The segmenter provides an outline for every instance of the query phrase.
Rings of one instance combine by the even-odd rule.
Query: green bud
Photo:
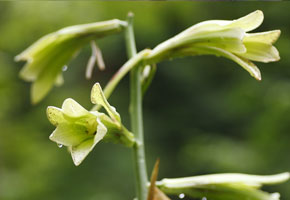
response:
[[[41,38],[20,54],[14,58],[17,61],[27,61],[27,63],[20,72],[20,77],[26,81],[33,82],[31,90],[31,97],[32,103],[37,103],[45,97],[54,84],[59,85],[63,83],[62,74],[62,70],[84,45],[95,39],[119,32],[126,26],[126,22],[118,20],[112,20],[108,21],[86,24],[67,27],[59,30],[53,33],[51,33]]]
[[[121,120],[119,115],[113,107],[108,104],[98,83],[93,88],[93,92],[92,99],[97,103],[103,105],[108,112],[110,116],[96,111],[88,111],[75,101],[72,99],[66,99],[63,104],[61,109],[56,107],[50,106],[47,109],[47,115],[49,120],[56,128],[50,136],[49,138],[59,145],[68,147],[73,159],[74,165],[79,165],[92,150],[97,143],[102,140],[115,143],[119,143],[129,147],[133,146],[135,142],[133,134],[126,129],[121,123]]]
[[[264,62],[266,63],[280,60],[279,53],[273,44],[280,36],[280,30],[257,33],[246,33],[259,27],[262,22],[264,17],[262,11],[258,10],[236,20],[212,20],[199,23],[187,29],[179,34],[155,47],[147,58],[148,62],[151,63],[158,62],[167,59],[178,57],[197,55],[211,55],[222,56],[232,60],[240,65],[258,80],[261,80],[261,75],[259,70],[252,61]]]
[[[205,197],[209,200],[279,200],[280,196],[279,193],[270,194],[258,189],[263,185],[269,185],[281,183],[287,181],[289,178],[289,173],[284,173],[280,174],[267,176],[250,175],[242,174],[218,174],[198,176],[181,178],[169,179],[163,179],[155,184],[164,192],[168,194],[178,195],[182,194],[189,197],[196,198],[201,198]]]

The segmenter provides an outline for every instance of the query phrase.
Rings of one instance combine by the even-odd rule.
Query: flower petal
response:
[[[237,27],[241,28],[245,31],[247,32],[255,29],[260,26],[263,21],[264,17],[263,12],[259,10],[257,10],[247,15],[236,20],[234,20],[229,24],[226,26],[231,28],[233,27]]]
[[[258,189],[264,184],[276,184],[284,182],[289,179],[289,173],[282,173],[276,175],[264,176],[241,174],[217,174],[188,177],[172,179],[164,179],[156,183],[156,184],[161,190],[167,194],[173,194],[177,195],[183,193],[187,196],[194,198],[200,198],[205,197],[209,199],[218,200],[260,200],[279,200],[280,195],[277,193],[270,194]]]
[[[106,110],[111,118],[120,123],[121,121],[119,113],[118,113],[114,107],[109,104],[105,96],[99,83],[95,83],[91,91],[91,102],[94,104],[98,104],[103,106]]]
[[[220,31],[205,33],[204,33],[191,45],[201,44],[207,46],[212,46],[224,49],[225,50],[236,53],[242,53],[246,52],[246,49],[242,41],[244,37],[244,33],[245,34],[243,30],[239,28],[232,28],[230,29],[225,29]]]
[[[69,98],[65,100],[62,105],[63,113],[68,116],[70,117],[79,118],[77,117],[82,117],[89,114],[89,112],[78,103],[74,100],[70,98]]]
[[[86,130],[87,130],[85,126],[82,126],[77,124],[67,123],[60,123],[50,136],[49,139],[59,144],[61,144],[65,146],[74,146],[78,145],[89,138],[91,138],[94,136],[86,134]]]
[[[241,66],[247,71],[249,72],[251,76],[252,76],[258,80],[261,80],[261,76],[260,71],[255,64],[248,60],[244,58],[238,56],[222,49],[214,47],[202,46],[195,46],[195,47],[191,49],[192,53],[195,55],[211,55],[222,56],[232,60]]]
[[[240,28],[244,30],[246,32],[253,30],[258,27],[260,26],[263,21],[264,17],[263,12],[259,10],[257,10],[245,16],[235,20],[210,20],[199,23],[187,29],[180,34],[186,34],[190,33],[192,34],[196,34],[207,31],[216,31],[227,28]]]
[[[64,79],[62,73],[63,72],[60,72],[57,77],[55,83],[56,86],[60,86],[63,85],[64,81]]]
[[[28,81],[35,81],[40,74],[46,67],[50,67],[53,66],[53,63],[56,57],[62,54],[64,50],[63,49],[63,44],[61,47],[60,42],[63,41],[63,38],[59,38],[52,34],[50,34],[40,39],[22,53],[14,58],[17,61],[27,61],[27,64],[21,69],[20,73],[20,77],[25,80]]]
[[[56,107],[50,106],[47,109],[46,114],[47,112],[47,116],[51,124],[55,125],[53,126],[58,126],[58,124],[65,122],[65,120],[63,116],[62,110]]]
[[[92,150],[94,146],[94,140],[95,139],[91,138],[87,140],[86,140],[77,146],[75,146],[71,147],[70,152],[71,150],[71,154],[74,164],[77,166],[81,164],[81,163],[87,156]]]
[[[98,125],[95,137],[89,139],[76,146],[73,146],[71,149],[71,153],[73,161],[76,166],[80,165],[81,163],[92,150],[97,143],[101,140],[103,139],[107,132],[107,129],[99,119],[99,118],[97,119]]]
[[[280,59],[279,53],[277,49],[273,46],[270,44],[254,42],[244,42],[245,45],[247,49],[247,52],[243,53],[238,53],[239,56],[255,61],[263,62],[265,63],[277,61]]]
[[[44,74],[46,75],[43,75],[39,76],[37,80],[32,84],[31,91],[31,101],[34,105],[35,104],[42,100],[47,94],[50,91],[57,79],[57,76],[58,72],[51,71],[47,71],[49,72]]]
[[[286,172],[278,174],[270,175],[261,176],[263,175],[253,175],[237,173],[231,173],[203,175],[189,177],[179,178],[163,179],[162,182],[165,182],[167,187],[189,187],[198,185],[215,184],[239,183],[242,183],[248,186],[255,187],[259,187],[263,185],[271,185],[281,183],[286,181],[290,178],[290,174],[287,172]]]
[[[37,80],[33,83],[31,91],[31,98],[33,103],[37,103],[45,97],[52,87],[57,81],[58,76],[61,72],[62,68],[70,59],[74,55],[75,55],[78,50],[77,46],[76,46],[71,43],[69,44],[63,43],[61,47],[60,45],[55,51],[46,58],[41,60],[36,60],[34,63],[33,60],[31,64],[27,69],[27,80],[30,79],[32,80],[34,77],[32,76],[37,76]],[[39,73],[35,68],[31,67],[43,66],[39,68],[42,69]],[[41,56],[48,56],[45,54]],[[69,48],[71,49],[66,49]]]
[[[281,33],[281,31],[279,30],[274,30],[272,31],[263,32],[257,33],[252,33],[246,34],[245,39],[244,37],[244,42],[257,42],[269,44],[274,44],[278,39]]]

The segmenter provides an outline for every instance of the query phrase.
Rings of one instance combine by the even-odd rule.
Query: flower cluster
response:
[[[135,143],[133,134],[129,132],[126,128],[122,126],[120,117],[114,107],[110,106],[105,97],[99,84],[97,82],[93,87],[91,95],[91,99],[93,103],[104,107],[108,114],[101,113],[97,111],[88,111],[75,101],[72,99],[66,99],[63,104],[61,109],[56,107],[50,106],[47,109],[47,115],[49,120],[56,128],[50,136],[50,139],[58,144],[68,147],[75,165],[79,165],[92,150],[97,143],[102,139],[116,143],[121,143],[127,146],[131,146]]]

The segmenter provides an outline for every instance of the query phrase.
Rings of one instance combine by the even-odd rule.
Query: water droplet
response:
[[[58,147],[61,148],[64,146],[61,144],[57,144]]]
[[[64,67],[63,65],[62,71],[67,71],[67,67],[68,68],[66,64]]]
[[[179,198],[182,199],[186,196],[184,195],[186,194],[182,193],[180,195],[179,193]]]
[[[202,200],[207,200],[207,198],[205,197],[203,197]]]

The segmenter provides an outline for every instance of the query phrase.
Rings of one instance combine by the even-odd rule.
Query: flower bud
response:
[[[205,197],[206,199],[215,200],[279,200],[280,196],[279,193],[270,194],[258,189],[263,185],[269,185],[281,183],[287,181],[289,178],[289,173],[284,173],[275,175],[264,176],[241,174],[220,174],[206,175],[190,177],[170,179],[163,179],[155,184],[164,192],[168,194],[178,195],[183,194],[186,196],[194,198],[201,198]]]

